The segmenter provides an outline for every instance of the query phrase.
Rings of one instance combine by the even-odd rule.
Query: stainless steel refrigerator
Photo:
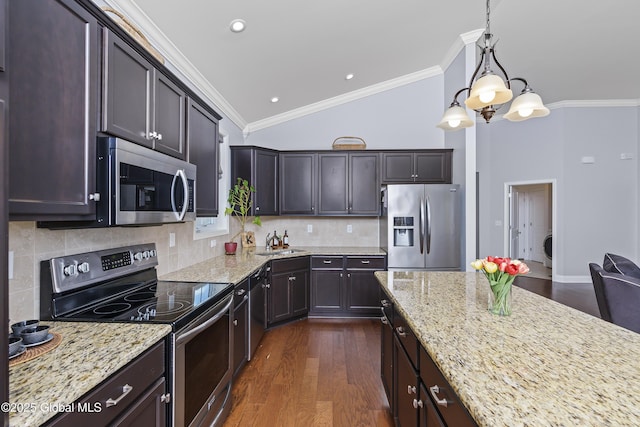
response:
[[[380,222],[380,232],[381,246],[388,252],[388,268],[424,269],[433,270],[461,270],[461,197],[459,185],[447,184],[407,184],[405,185],[389,185],[382,190],[383,207]]]

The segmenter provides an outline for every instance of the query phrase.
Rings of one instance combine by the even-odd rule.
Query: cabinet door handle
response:
[[[256,206],[255,210],[256,212],[260,210],[260,207],[258,206]]]
[[[133,389],[133,387],[128,384],[125,384],[122,388],[122,394],[116,399],[109,398],[106,402],[106,407],[116,406],[119,402],[127,396]]]
[[[406,337],[406,333],[403,327],[401,326],[400,326],[396,328],[397,334],[401,337]]]
[[[150,132],[147,139],[156,139],[158,134],[154,131],[155,132]]]
[[[243,295],[246,291],[245,289],[239,289],[236,293],[237,296],[239,296]]]
[[[439,386],[435,385],[431,387],[430,386],[429,390],[431,394],[437,405],[446,407],[448,406],[448,402],[446,398],[442,399],[439,399],[437,395],[440,391]]]
[[[389,322],[388,321],[386,317],[384,316],[382,316],[381,319],[382,324],[387,325],[388,325]]]
[[[162,134],[158,133],[157,132],[157,137],[156,135],[157,140],[162,140]]]
[[[233,321],[234,326],[237,326],[238,325],[238,321],[239,320],[235,319]]]
[[[160,401],[164,403],[170,403],[171,399],[171,397],[170,393],[167,393],[160,396]]]
[[[419,408],[423,408],[423,402],[421,400],[413,399],[413,407],[417,409],[419,406]]]
[[[92,193],[88,195],[89,199],[89,200],[97,202],[100,201],[100,193]]]
[[[291,281],[295,281],[296,279],[296,277],[294,276],[290,276],[289,279]]]
[[[410,394],[416,394],[416,387],[414,386],[408,385],[407,393]]]
[[[381,300],[381,303],[382,307],[389,307],[390,305],[389,301],[385,299]]]
[[[361,264],[370,264],[370,260],[361,260]]]

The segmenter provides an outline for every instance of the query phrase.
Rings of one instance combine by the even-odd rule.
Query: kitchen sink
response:
[[[284,255],[296,253],[300,252],[304,252],[303,250],[295,249],[282,249],[280,250],[272,250],[259,252],[255,252],[255,255],[263,256],[280,255]]]

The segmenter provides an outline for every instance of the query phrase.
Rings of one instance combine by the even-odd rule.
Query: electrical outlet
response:
[[[175,247],[176,244],[175,239],[175,233],[169,233],[169,247]]]
[[[312,233],[313,231],[313,226],[312,224],[308,224],[307,227],[307,231],[308,233]]]
[[[217,241],[214,239],[213,238],[210,242],[210,247],[212,248],[216,246],[217,245]]]
[[[346,229],[347,233],[352,233],[352,225],[350,224],[348,224]]]

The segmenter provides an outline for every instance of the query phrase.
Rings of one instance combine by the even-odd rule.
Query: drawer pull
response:
[[[402,326],[400,326],[396,328],[397,334],[401,337],[406,337],[407,334]]]
[[[438,384],[433,386],[429,388],[431,394],[437,405],[447,407],[449,402],[448,402],[446,398],[442,399],[439,399],[437,395],[440,391]]]
[[[416,394],[416,387],[414,386],[408,385],[407,388],[408,386],[407,393],[410,394]]]
[[[370,264],[370,261],[368,260],[361,260],[361,263],[364,264]]]
[[[413,399],[413,407],[417,409],[419,406],[419,408],[423,408],[423,404],[422,400]]]
[[[330,260],[323,260],[323,264],[330,264],[333,262]]]
[[[380,301],[382,302],[381,303],[382,307],[388,307],[390,306],[390,302],[389,304],[388,300],[384,299]]]
[[[388,321],[386,317],[384,316],[380,318],[382,319],[381,320],[382,324],[387,325],[388,325],[389,322]]]
[[[125,384],[122,388],[122,394],[116,399],[109,398],[106,402],[106,407],[116,406],[119,402],[127,396],[133,389],[133,387],[128,384]]]

